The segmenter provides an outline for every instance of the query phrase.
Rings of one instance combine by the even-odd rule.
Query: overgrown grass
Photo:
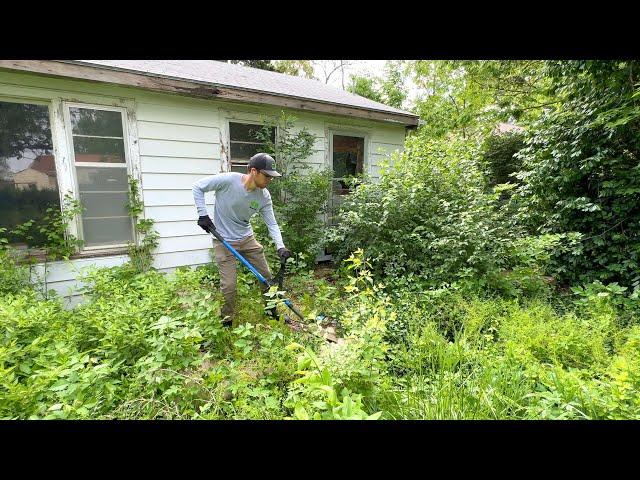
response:
[[[238,323],[231,331],[221,328],[219,311],[221,302],[216,267],[179,270],[167,276],[154,271],[139,274],[127,266],[93,271],[87,274],[86,303],[66,311],[59,299],[43,299],[24,285],[19,291],[6,289],[0,301],[0,418],[64,418],[271,419],[294,418],[479,419],[640,419],[640,327],[635,316],[637,298],[618,302],[615,295],[603,295],[603,288],[583,290],[569,297],[549,293],[513,298],[455,286],[432,290],[378,286],[362,258],[354,254],[339,273],[324,273],[322,278],[301,267],[285,282],[290,298],[311,317],[321,312],[340,318],[345,340],[332,345],[296,332],[264,316],[260,290],[248,273],[239,271]]]

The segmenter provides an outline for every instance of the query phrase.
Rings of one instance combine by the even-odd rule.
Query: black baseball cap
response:
[[[251,168],[255,168],[260,171],[261,171],[266,175],[273,177],[281,177],[281,174],[276,171],[276,163],[274,159],[269,155],[265,153],[259,153],[250,158],[248,165],[249,169]]]

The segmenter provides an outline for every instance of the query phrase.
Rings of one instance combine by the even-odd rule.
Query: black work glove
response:
[[[200,216],[197,222],[198,225],[204,230],[208,233],[212,233],[215,231],[215,227],[212,221],[209,216]]]
[[[285,260],[292,256],[291,252],[288,249],[283,247],[283,248],[278,249],[277,252],[279,256],[282,261],[287,261]]]

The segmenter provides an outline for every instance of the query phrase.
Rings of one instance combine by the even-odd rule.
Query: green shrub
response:
[[[638,83],[639,61],[585,61],[547,61],[547,72],[552,92],[558,100],[553,108],[545,109],[540,119],[527,129],[526,147],[518,154],[525,168],[518,176],[523,184],[511,199],[520,207],[519,222],[535,233],[558,233],[579,232],[581,251],[559,251],[553,257],[553,266],[561,282],[569,284],[588,283],[598,280],[632,287],[640,282],[640,167],[638,161],[640,154],[640,115]]]
[[[465,278],[476,279],[501,267],[505,256],[502,252],[510,238],[515,238],[515,232],[507,228],[495,207],[496,195],[484,194],[484,179],[476,163],[477,149],[465,143],[428,140],[418,135],[408,139],[403,153],[395,158],[394,165],[382,175],[380,182],[361,185],[350,195],[340,212],[338,226],[332,229],[329,236],[332,248],[338,258],[343,258],[358,248],[364,249],[367,260],[371,262],[376,273],[397,279],[410,275],[424,281],[425,285],[438,287],[442,284]]]
[[[12,293],[18,293],[22,291],[32,289],[30,282],[30,273],[28,265],[21,261],[23,257],[16,251],[6,247],[7,239],[2,237],[4,229],[0,228],[0,295]]]
[[[314,171],[305,160],[316,151],[312,148],[316,138],[306,127],[294,132],[295,118],[283,112],[277,122],[265,118],[265,125],[256,135],[258,140],[265,144],[265,152],[272,154],[275,158],[278,170],[282,173],[281,177],[272,182],[269,186],[275,214],[282,232],[285,245],[296,255],[298,260],[309,266],[313,264],[323,245],[324,217],[332,173],[328,170]],[[251,222],[255,232],[261,242],[268,241],[268,232],[262,220]],[[275,144],[271,139],[271,129],[278,126]]]
[[[489,186],[492,187],[499,184],[512,183],[516,183],[518,180],[510,175],[520,171],[522,166],[522,160],[514,155],[520,150],[525,147],[524,134],[511,132],[499,135],[493,134],[486,137],[481,148],[482,162],[485,169]]]

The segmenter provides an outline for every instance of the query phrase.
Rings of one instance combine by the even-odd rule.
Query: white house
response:
[[[6,178],[0,188],[11,188],[11,175],[29,168],[34,156],[21,155],[26,150],[55,158],[54,187],[62,198],[67,191],[81,202],[86,212],[83,217],[71,225],[71,233],[85,241],[84,249],[69,262],[50,262],[46,274],[47,286],[77,302],[77,270],[86,265],[112,266],[127,262],[125,243],[136,240],[132,222],[126,213],[127,174],[139,180],[144,204],[144,216],[155,221],[154,227],[161,237],[154,255],[154,267],[166,272],[183,265],[198,265],[210,262],[211,239],[196,224],[197,216],[190,188],[194,181],[208,175],[231,170],[243,171],[248,158],[262,146],[249,134],[268,117],[277,118],[283,110],[297,118],[296,129],[306,127],[316,138],[316,153],[307,160],[313,168],[334,167],[338,175],[362,171],[376,178],[380,160],[403,146],[406,130],[418,126],[417,116],[308,79],[214,61],[167,61],[145,60],[72,61],[0,60],[0,126],[11,140],[6,152],[0,151],[0,169]],[[16,217],[15,206],[0,204],[0,216]],[[212,207],[212,197],[207,194],[207,204]]]

